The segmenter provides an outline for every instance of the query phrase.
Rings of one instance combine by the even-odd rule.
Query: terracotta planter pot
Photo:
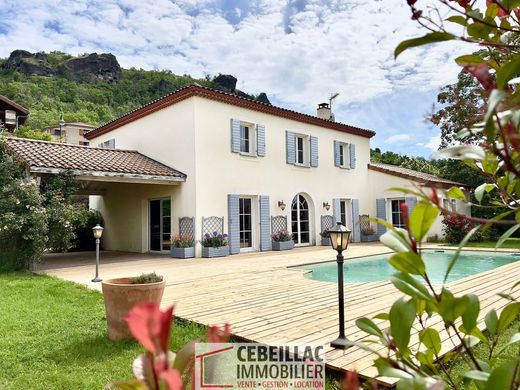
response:
[[[128,313],[136,304],[144,302],[152,302],[160,305],[165,285],[165,281],[155,283],[143,284],[131,284],[132,278],[120,278],[107,280],[102,282],[102,287],[106,312],[109,338],[112,340],[120,340],[133,338],[124,319]]]

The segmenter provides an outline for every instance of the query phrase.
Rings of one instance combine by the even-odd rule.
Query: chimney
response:
[[[318,103],[317,113],[317,117],[321,119],[330,120],[331,120],[332,116],[331,109],[329,105],[329,103],[320,103],[319,105]]]

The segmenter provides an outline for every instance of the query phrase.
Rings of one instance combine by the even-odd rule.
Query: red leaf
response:
[[[222,330],[217,326],[213,325],[208,328],[208,341],[211,343],[223,343],[228,342],[231,334],[230,331],[230,327],[228,323],[227,322]]]
[[[161,311],[158,305],[150,302],[146,302],[137,305],[131,310],[125,318],[131,332],[138,342],[142,344],[147,350],[153,354],[163,353],[167,353],[168,350],[169,336],[172,318],[173,307],[171,307],[164,312]]]
[[[464,69],[469,73],[473,75],[480,83],[486,91],[490,91],[496,87],[494,76],[490,74],[488,65],[485,63],[480,63],[482,64],[465,66]]]
[[[176,370],[172,369],[168,369],[160,374],[160,378],[164,381],[167,386],[167,390],[182,390],[183,388],[183,384],[182,379],[180,373]]]

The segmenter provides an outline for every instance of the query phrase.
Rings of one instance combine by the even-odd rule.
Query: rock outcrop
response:
[[[28,75],[51,76],[57,74],[57,69],[51,66],[47,61],[47,55],[44,53],[35,53],[33,54],[24,50],[16,50],[12,52],[4,65],[4,68],[18,71]]]
[[[122,73],[121,68],[114,55],[107,53],[100,54],[94,53],[84,56],[65,59],[60,64],[52,64],[48,61],[49,55],[45,53],[33,53],[23,50],[16,50],[12,52],[4,65],[4,68],[18,71],[28,75],[53,76],[58,75],[62,75],[69,79],[80,81],[85,81],[92,82],[100,80],[110,83],[117,82],[121,79]]]
[[[214,88],[215,89],[234,94],[238,96],[255,100],[255,98],[248,94],[236,88],[237,78],[231,75],[220,74],[213,79]],[[258,95],[256,100],[264,103],[271,104],[266,94],[263,92]]]
[[[92,81],[101,80],[110,83],[116,83],[121,79],[122,71],[120,66],[114,54],[106,53],[101,54],[93,53],[85,56],[69,59],[60,65],[60,70],[64,70],[66,74],[70,75],[72,79],[87,81]]]

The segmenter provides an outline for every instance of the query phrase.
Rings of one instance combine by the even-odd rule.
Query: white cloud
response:
[[[407,134],[396,134],[391,136],[386,139],[386,143],[391,144],[393,144],[403,142],[407,142],[411,140],[411,137]]]
[[[440,135],[436,135],[436,136],[431,137],[427,143],[423,146],[429,149],[433,152],[435,152],[437,151],[439,147],[441,142],[441,138]]]

